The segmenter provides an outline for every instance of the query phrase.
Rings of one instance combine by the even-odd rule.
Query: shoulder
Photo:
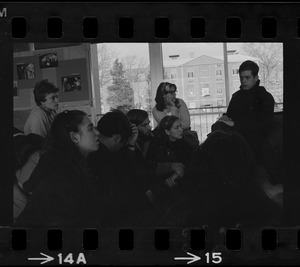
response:
[[[41,119],[46,117],[47,115],[43,109],[38,106],[37,106],[33,108],[30,113],[30,117],[33,118],[38,119],[36,118],[41,118]]]
[[[177,98],[179,102],[180,105],[182,105],[186,106],[186,104],[184,100],[180,98]]]
[[[274,101],[274,99],[271,93],[266,90],[265,87],[261,86],[260,85],[258,92],[259,90],[259,93],[264,99]]]

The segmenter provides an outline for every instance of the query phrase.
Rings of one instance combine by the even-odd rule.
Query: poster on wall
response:
[[[53,53],[48,53],[39,55],[39,61],[40,69],[49,68],[58,67],[58,58],[57,53],[51,52]]]
[[[13,96],[18,96],[18,83],[15,79],[13,82]]]
[[[17,66],[17,76],[19,80],[23,80],[34,79],[35,77],[35,68],[33,63],[17,63],[16,68]]]
[[[63,92],[74,92],[81,91],[81,77],[79,73],[75,73],[77,74],[72,74],[68,76],[63,76],[62,79],[62,84]]]

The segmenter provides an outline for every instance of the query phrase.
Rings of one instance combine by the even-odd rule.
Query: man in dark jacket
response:
[[[241,85],[239,90],[233,94],[226,113],[220,119],[220,121],[227,122],[231,122],[234,130],[238,131],[245,139],[252,150],[256,159],[260,162],[260,150],[262,142],[266,137],[271,127],[274,110],[274,98],[265,88],[259,85],[260,81],[258,76],[259,66],[254,62],[249,60],[242,63],[239,68],[239,73]]]

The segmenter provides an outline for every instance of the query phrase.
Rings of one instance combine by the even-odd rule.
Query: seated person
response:
[[[14,168],[14,188],[13,192],[14,200],[14,207],[13,211],[14,215],[14,222],[23,210],[27,203],[29,195],[24,191],[23,185],[29,178],[31,174],[38,162],[44,142],[44,138],[38,135],[34,134],[25,135],[21,133],[14,134],[13,145],[13,153],[12,157]]]
[[[269,198],[261,185],[257,175],[253,154],[241,135],[235,132],[230,132],[216,131],[208,135],[210,136],[201,144],[192,161],[187,172],[187,178],[191,180],[190,187],[190,196],[188,197],[170,213],[169,220],[170,224],[195,225],[207,225],[214,228],[229,227],[234,227],[238,224],[248,227],[255,227],[270,224],[281,224],[281,207],[276,202]]]
[[[154,137],[151,130],[150,122],[148,114],[146,111],[138,109],[132,109],[126,114],[132,124],[136,125],[138,131],[138,135],[137,139],[135,143],[136,163],[136,170],[138,174],[144,181],[145,186],[152,188],[152,182],[154,174],[154,170],[151,165],[149,165],[145,157],[149,148],[149,146]],[[152,193],[150,189],[148,193],[151,200],[152,198]]]
[[[24,129],[24,134],[34,133],[39,135],[45,138],[50,129],[52,123],[56,115],[56,112],[58,108],[58,93],[59,89],[55,87],[52,83],[48,82],[48,80],[42,80],[36,84],[33,92],[36,105],[31,111],[29,116],[25,124]]]
[[[85,112],[76,110],[62,112],[55,118],[46,141],[45,150],[38,165],[44,164],[45,171],[41,173],[40,181],[31,195],[25,208],[16,221],[16,225],[25,226],[44,226],[51,227],[74,226],[86,227],[93,226],[101,226],[103,219],[103,196],[96,190],[100,187],[98,179],[90,173],[86,160],[89,153],[97,150],[99,145],[98,132],[93,125]]]
[[[108,197],[108,211],[109,217],[107,223],[108,226],[142,225],[146,224],[145,215],[152,206],[150,201],[147,196],[148,189],[144,188],[143,181],[135,174],[135,145],[138,135],[138,131],[136,126],[132,125],[126,115],[118,110],[107,112],[99,121],[97,127],[99,134],[100,145],[98,150],[90,155],[88,159],[89,164],[94,174],[102,180],[110,194]]]
[[[170,83],[166,82],[162,82],[157,89],[155,100],[156,104],[152,111],[154,118],[158,124],[164,117],[168,115],[172,115],[177,116],[180,120],[182,124],[182,128],[185,130],[190,130],[190,115],[186,103],[182,99],[176,98],[176,92],[177,88],[175,84]]]
[[[179,198],[182,193],[182,187],[180,186],[180,181],[184,176],[186,168],[193,154],[193,152],[189,144],[185,140],[183,136],[183,129],[180,121],[178,117],[171,115],[172,116],[167,116],[162,119],[159,125],[159,135],[150,145],[148,152],[146,156],[147,160],[154,163],[156,168],[156,176],[160,185],[156,192],[154,192],[154,196],[156,195],[159,201],[166,202],[167,207],[174,199]]]

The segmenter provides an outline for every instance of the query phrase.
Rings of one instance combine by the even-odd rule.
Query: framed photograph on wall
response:
[[[40,69],[49,68],[58,67],[58,58],[57,53],[51,52],[53,53],[48,53],[39,55],[39,61]]]
[[[81,77],[79,73],[75,73],[77,74],[72,74],[68,76],[63,76],[62,79],[62,84],[63,92],[74,92],[81,91]]]
[[[22,80],[33,79],[35,78],[35,67],[33,63],[17,63],[16,68],[17,66],[17,74],[18,80]]]

